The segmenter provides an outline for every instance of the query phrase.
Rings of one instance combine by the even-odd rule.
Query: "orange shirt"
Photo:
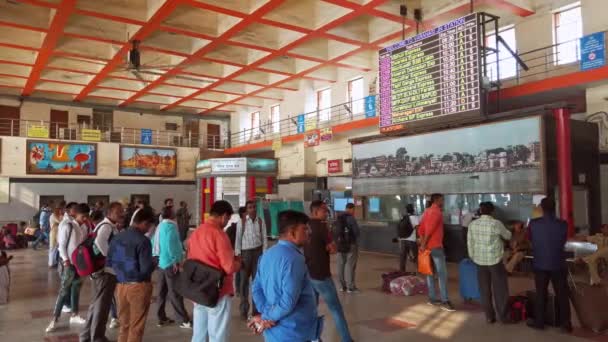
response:
[[[443,246],[444,229],[443,222],[443,215],[438,205],[434,204],[424,212],[420,225],[419,230],[419,235],[427,237],[426,242],[426,248],[431,250],[437,248],[442,248]]]
[[[224,271],[226,275],[224,280],[223,287],[220,292],[220,297],[234,294],[233,281],[233,274],[237,271],[234,259],[234,253],[229,238],[215,219],[210,218],[203,224],[193,232],[188,241],[188,254],[187,258],[197,260],[207,265]]]

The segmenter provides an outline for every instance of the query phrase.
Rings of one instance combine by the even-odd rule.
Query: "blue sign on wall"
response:
[[[297,133],[304,133],[305,131],[305,114],[301,114],[297,116]]]
[[[581,53],[580,66],[580,70],[583,71],[593,69],[604,66],[606,64],[605,51],[605,32],[597,32],[580,38],[580,49]]]
[[[141,129],[141,144],[146,145],[152,145],[152,130],[150,129]]]
[[[366,97],[365,98],[365,116],[366,118],[375,117],[376,115],[376,96],[374,95],[370,95]]]

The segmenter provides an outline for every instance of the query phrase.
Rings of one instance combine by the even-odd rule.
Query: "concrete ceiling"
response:
[[[219,111],[255,110],[266,100],[280,101],[286,92],[298,90],[301,82],[332,84],[342,68],[368,72],[376,63],[378,49],[401,39],[402,18],[398,15],[402,0],[76,0],[0,0],[0,93],[99,103],[106,105],[125,106],[204,114]],[[469,1],[431,0],[407,0],[411,19],[414,8],[422,8],[424,15],[422,27],[426,29],[466,14],[469,10]],[[510,16],[525,16],[533,14],[534,3],[526,0],[475,0],[475,9]],[[140,41],[142,71],[139,79],[129,68],[126,60],[133,38]],[[407,36],[415,34],[415,21],[406,19]]]

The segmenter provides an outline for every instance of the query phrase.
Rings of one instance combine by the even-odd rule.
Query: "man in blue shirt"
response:
[[[305,214],[290,210],[279,213],[279,229],[280,239],[278,244],[268,250],[261,257],[252,291],[252,296],[260,315],[254,316],[250,322],[250,327],[255,328],[258,333],[264,332],[265,342],[282,342],[286,341],[301,342],[319,339],[322,328],[322,321],[317,314],[317,306],[314,291],[309,276],[304,256],[301,249],[309,240],[308,218]]]
[[[534,257],[533,262],[537,298],[535,303],[534,320],[527,322],[529,326],[536,329],[544,329],[548,285],[551,281],[558,303],[558,308],[561,330],[568,333],[572,331],[567,276],[567,271],[564,248],[567,240],[567,223],[557,218],[555,214],[555,200],[545,197],[540,204],[544,216],[530,221],[529,232]]]
[[[155,268],[151,243],[145,235],[156,221],[156,216],[151,208],[146,207],[138,211],[134,216],[132,226],[115,236],[111,241],[106,262],[106,267],[111,267],[116,274],[118,284],[116,288],[120,326],[118,341],[142,342],[147,314],[150,306],[153,287],[151,281],[151,275]]]

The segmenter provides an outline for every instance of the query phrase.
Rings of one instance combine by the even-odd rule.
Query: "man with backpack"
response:
[[[357,243],[360,235],[360,231],[356,220],[354,216],[355,210],[355,205],[349,202],[346,206],[346,210],[342,215],[338,216],[336,227],[334,231],[334,239],[336,242],[338,254],[337,258],[339,277],[341,285],[341,292],[355,293],[359,291],[355,284],[355,278],[356,266],[358,258],[358,247]]]
[[[414,208],[412,204],[408,204],[406,207],[406,213],[398,224],[398,236],[400,251],[400,262],[399,271],[405,273],[406,271],[407,259],[410,254],[413,256],[414,264],[417,264],[418,249],[416,239],[416,229],[420,221],[419,217],[415,213]]]
[[[71,299],[70,307],[73,315],[69,319],[70,324],[84,324],[85,320],[78,315],[80,289],[81,283],[81,279],[77,273],[75,268],[72,264],[71,256],[80,244],[87,238],[88,232],[86,224],[90,210],[88,204],[78,204],[71,211],[75,216],[73,218],[69,216],[64,218],[59,227],[57,240],[59,253],[63,268],[61,276],[61,286],[55,306],[53,314],[53,318],[46,329],[47,333],[55,331],[62,309],[64,303],[69,299]]]
[[[96,271],[90,275],[93,287],[92,299],[89,308],[86,322],[80,335],[80,342],[88,342],[107,341],[105,334],[108,317],[112,303],[115,288],[117,282],[115,272],[109,267],[105,267]],[[92,238],[94,238],[93,248],[97,258],[105,259],[108,253],[110,241],[118,231],[117,226],[124,218],[124,211],[122,206],[119,202],[114,202],[109,205],[105,218],[96,225]]]
[[[262,218],[257,216],[257,207],[254,201],[250,200],[246,202],[246,216],[244,220],[238,220],[237,227],[235,245],[235,256],[241,256],[242,262],[242,266],[240,279],[241,283],[240,291],[241,299],[240,307],[242,319],[247,321],[250,307],[249,300],[249,289],[250,279],[253,281],[257,272],[258,261],[263,252],[267,249],[267,235],[266,226]],[[254,303],[252,303],[252,316],[258,315],[258,311]]]

